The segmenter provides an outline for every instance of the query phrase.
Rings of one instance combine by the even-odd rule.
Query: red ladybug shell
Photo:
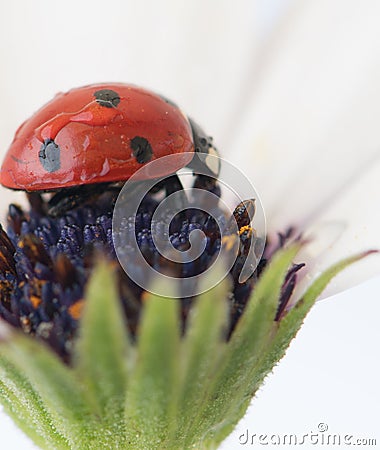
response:
[[[170,166],[166,165],[147,177],[155,178],[173,173],[191,162],[194,147],[191,127],[188,120],[175,105],[167,102],[159,96],[147,90],[126,84],[100,84],[78,88],[58,95],[36,113],[19,128],[3,162],[0,175],[0,183],[8,188],[31,191],[47,191],[78,185],[128,180],[144,163],[166,155],[177,154]]]

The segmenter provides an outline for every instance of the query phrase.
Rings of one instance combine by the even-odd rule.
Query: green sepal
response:
[[[175,439],[178,443],[179,448],[185,448],[189,439],[193,442],[197,440],[191,433],[193,422],[212,388],[216,373],[219,371],[224,359],[227,348],[226,336],[228,320],[228,310],[227,297],[229,282],[225,280],[198,297],[190,312],[185,336],[181,344],[181,388],[178,411],[178,424]],[[218,274],[215,270],[212,275],[219,279]]]
[[[196,436],[201,438],[205,448],[213,448],[223,440],[233,429],[245,412],[247,404],[259,386],[251,384],[251,379],[255,377],[256,366],[272,337],[273,323],[278,306],[280,291],[288,268],[299,249],[297,245],[277,253],[260,278],[247,305],[245,310],[230,339],[224,358],[223,365],[214,376],[213,386],[204,400],[204,407],[198,411],[197,417],[193,421],[192,427],[189,433],[189,438]],[[249,385],[251,393],[248,397],[244,393]],[[193,442],[193,446],[201,443]]]
[[[179,385],[179,344],[180,336],[179,303],[177,299],[162,297],[146,293],[143,297],[144,307],[138,332],[136,357],[126,393],[126,401],[125,414],[127,429],[126,439],[129,449],[175,448],[175,444],[170,438],[176,427],[178,393]]]
[[[0,355],[3,357],[23,375],[42,402],[45,409],[51,418],[54,427],[63,438],[74,448],[83,442],[83,435],[91,439],[95,428],[91,416],[91,412],[86,403],[84,393],[72,370],[63,363],[50,349],[37,339],[26,336],[19,332],[10,332],[7,340],[0,345]]]
[[[0,359],[0,399],[5,411],[25,434],[30,437],[35,444],[41,448],[49,449],[69,449],[70,447],[66,441],[55,428],[51,417],[45,409],[42,401],[22,372],[1,356]]]
[[[116,288],[116,281],[112,270],[103,263],[96,268],[88,286],[79,335],[74,351],[74,367],[81,381],[86,387],[86,391],[95,410],[103,420],[108,416],[111,422],[109,427],[115,427],[121,432],[120,427],[124,428],[124,399],[128,376],[127,364],[132,352],[126,324]]]

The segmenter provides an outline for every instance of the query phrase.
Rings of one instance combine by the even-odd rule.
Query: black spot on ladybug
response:
[[[43,143],[39,152],[39,160],[43,167],[46,171],[51,173],[57,171],[60,167],[60,148],[53,140],[49,139]]]
[[[120,102],[120,97],[118,93],[112,90],[108,89],[103,89],[95,92],[94,95],[98,104],[105,107],[110,108],[116,108],[117,106]]]
[[[152,158],[153,152],[152,148],[150,144],[146,138],[142,137],[136,136],[131,141],[132,154],[136,159],[138,163],[142,164],[148,162]]]

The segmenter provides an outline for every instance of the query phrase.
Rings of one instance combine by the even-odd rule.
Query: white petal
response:
[[[75,0],[68,0],[60,4],[59,11],[55,4],[40,0],[23,3],[21,14],[19,2],[8,3],[0,33],[0,42],[7,45],[2,52],[2,68],[0,90],[2,105],[0,112],[0,148],[9,143],[17,126],[27,117],[59,91],[67,90],[73,87],[101,81],[123,81],[145,86],[162,93],[179,104],[211,133],[217,134],[229,113],[256,48],[257,43],[258,17],[255,11],[257,1],[241,0],[233,4],[227,0],[218,1],[217,8],[214,2],[193,1],[189,2],[177,2],[173,0],[156,1],[109,0],[106,5],[101,2],[79,2]]]
[[[308,263],[308,273],[305,282],[299,287],[298,292],[307,284],[329,266],[348,255],[354,254],[359,251],[372,249],[380,250],[380,235],[379,231],[380,217],[379,201],[380,197],[380,161],[368,169],[359,180],[352,179],[352,185],[347,187],[341,195],[337,195],[329,204],[310,230],[311,243],[297,258]],[[357,284],[366,279],[380,274],[380,252],[367,257],[344,271],[333,280],[324,292],[322,298],[327,297]],[[347,220],[336,220],[346,216]]]
[[[234,161],[246,170],[262,197],[271,230],[278,230],[290,225],[306,226],[313,223],[325,213],[325,220],[342,223],[345,230],[336,246],[324,255],[326,263],[357,251],[379,246],[380,217],[375,205],[379,202],[379,175],[368,168],[375,164],[380,155],[380,86],[378,82],[380,71],[380,29],[378,22],[380,3],[375,1],[359,2],[352,0],[321,1],[317,2],[298,2],[268,49],[267,63],[258,71],[247,96],[245,121],[228,132],[235,134],[226,137],[233,152]],[[378,266],[370,271],[362,263],[363,271],[366,275],[379,270]],[[366,264],[375,265],[375,256]],[[352,282],[357,281],[350,275]]]

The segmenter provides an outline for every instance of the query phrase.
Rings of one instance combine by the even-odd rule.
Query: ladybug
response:
[[[198,175],[197,184],[209,189],[219,174],[218,159],[207,157],[219,155],[211,140],[195,122],[183,114],[176,104],[157,94],[133,85],[115,83],[84,86],[59,94],[20,126],[6,155],[0,173],[0,183],[8,188],[35,193],[53,192],[50,212],[55,215],[83,202],[95,194],[99,195],[107,189],[120,189],[121,183],[127,180],[143,165],[163,156],[175,154],[170,164],[146,177],[157,178],[174,175],[165,179],[164,187],[169,193],[183,188],[175,173],[186,165],[196,173],[197,167],[210,176]]]

